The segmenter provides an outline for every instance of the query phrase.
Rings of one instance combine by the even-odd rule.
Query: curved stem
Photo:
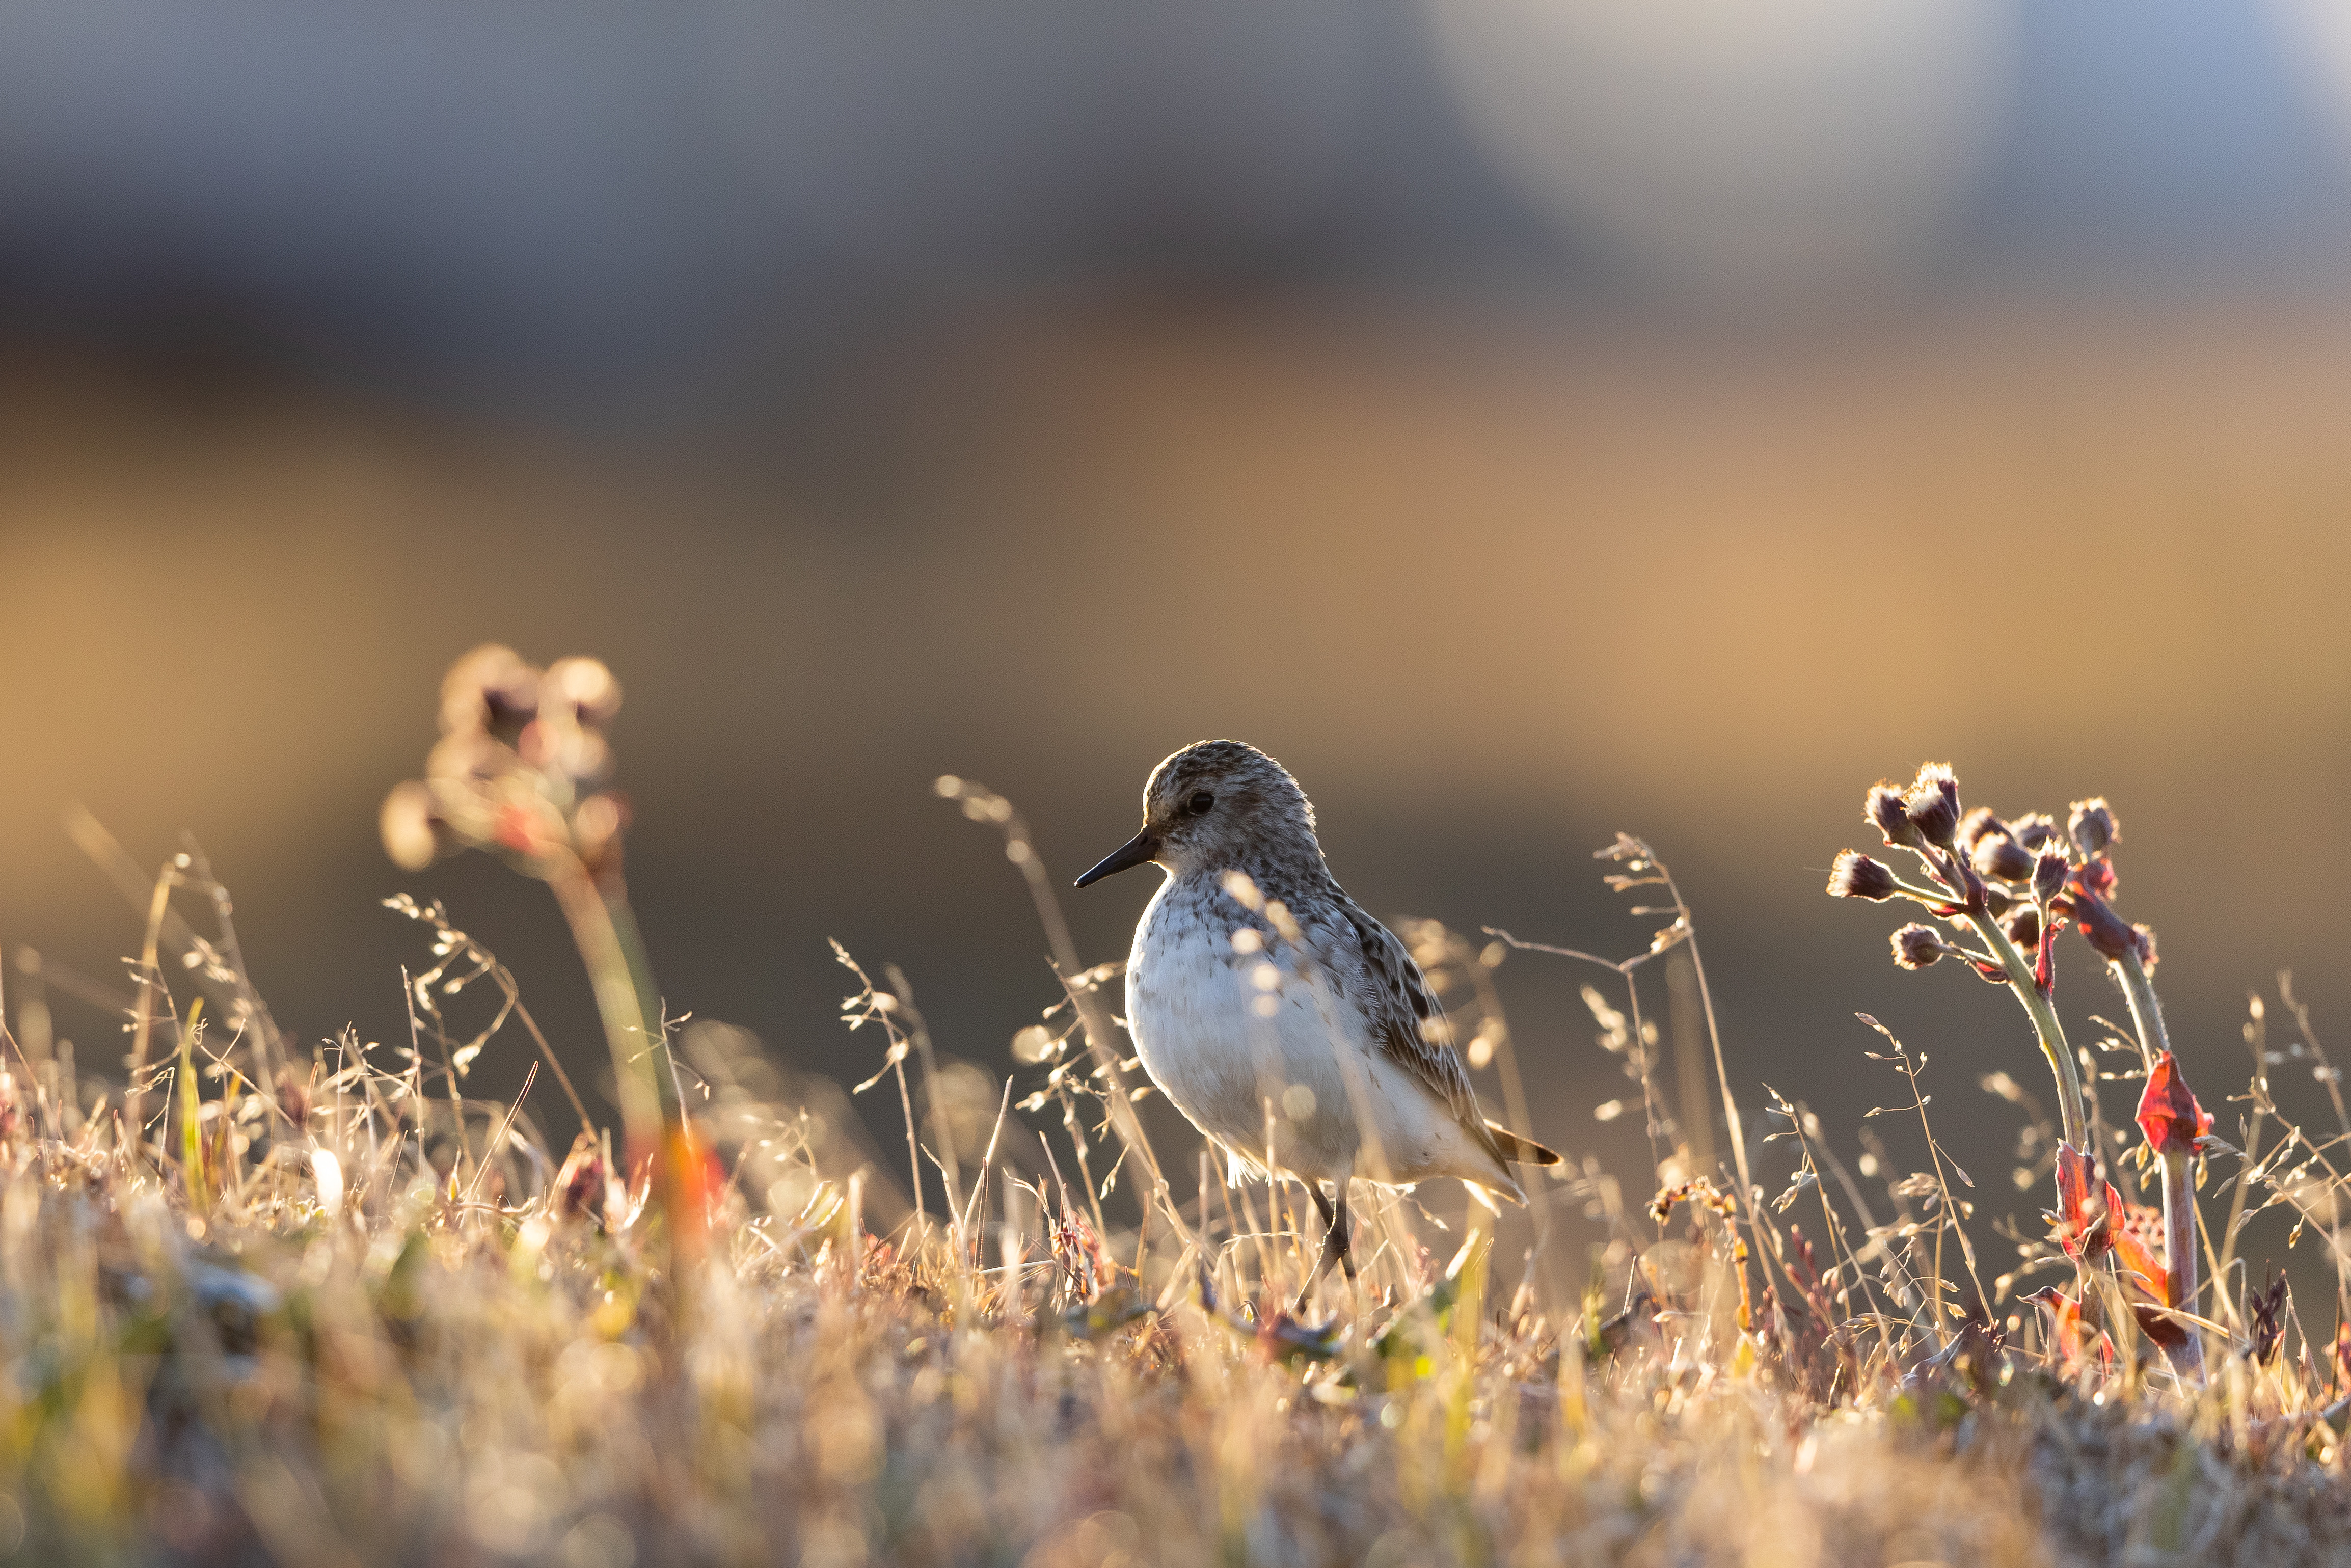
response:
[[[2143,963],[2136,956],[2111,962],[2123,988],[2147,1066],[2152,1067],[2157,1057],[2170,1051],[2160,1007]]]
[[[630,1159],[661,1150],[664,1124],[660,1076],[653,1053],[653,1043],[626,949],[610,908],[582,870],[565,868],[548,876],[587,967],[613,1061]]]
[[[1987,911],[1964,913],[2001,965],[2011,986],[2031,1018],[2039,1041],[2058,1085],[2064,1140],[2079,1151],[2088,1152],[2085,1100],[2077,1064],[2049,998],[2042,992],[2032,971],[2011,939]]]

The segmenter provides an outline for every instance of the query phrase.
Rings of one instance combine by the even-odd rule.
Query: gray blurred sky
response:
[[[268,350],[410,391],[638,416],[723,403],[740,375],[772,375],[966,303],[1077,289],[1290,287],[1340,283],[1457,295],[1500,287],[1579,292],[1670,317],[1703,301],[1725,319],[1829,299],[1905,300],[1986,287],[2179,287],[2341,276],[2350,232],[2342,26],[2317,0],[1980,5],[1940,0],[1400,3],[867,5],[772,3],[297,5],[259,0],[18,0],[0,12],[0,312],[17,331]]]

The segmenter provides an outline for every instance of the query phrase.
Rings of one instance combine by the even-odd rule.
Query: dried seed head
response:
[[[1895,877],[1889,868],[1869,856],[1848,850],[1840,852],[1834,865],[1826,891],[1833,896],[1880,901],[1892,897],[1897,890]]]
[[[541,686],[542,694],[553,695],[571,706],[580,723],[598,727],[610,721],[621,706],[622,687],[602,661],[590,657],[575,655],[560,658],[547,669]]]
[[[476,647],[454,663],[444,677],[442,691],[441,727],[446,734],[486,729],[507,739],[536,714],[540,674],[510,647],[493,643]]]
[[[2119,839],[2119,828],[2112,810],[2102,797],[2073,803],[2068,822],[2069,836],[2084,855],[2094,857],[2104,853],[2112,843]]]
[[[2005,831],[1997,813],[1990,807],[1980,807],[1970,810],[1961,819],[1956,836],[1959,847],[1973,852],[1980,841],[1988,835]]]
[[[430,748],[424,764],[427,780],[454,782],[472,789],[496,778],[512,758],[507,748],[480,730],[464,730],[445,735]]]
[[[2038,852],[2057,839],[2057,827],[2053,818],[2045,813],[2030,813],[2008,822],[2006,829],[2011,837],[2028,851]]]
[[[1976,840],[1972,859],[1973,867],[1981,876],[2007,883],[2020,883],[2032,876],[2034,870],[2034,857],[2007,835],[2004,830],[1996,829]]]
[[[2032,890],[2035,899],[2044,903],[2054,897],[2063,889],[2069,869],[2067,858],[2062,851],[2052,849],[2042,852],[2035,860],[2032,873]]]
[[[1912,970],[1923,969],[1934,964],[1951,950],[1938,933],[1923,924],[1911,923],[1892,933],[1891,941],[1894,960],[1900,967]]]
[[[2042,930],[2042,917],[2040,909],[2032,904],[2020,904],[2000,921],[2002,929],[2019,947],[2029,951],[2038,946]]]
[[[1954,774],[1949,765],[1923,764],[1914,782],[1903,798],[1903,807],[1909,822],[1919,837],[1938,848],[1952,848],[1960,816],[1959,790]]]
[[[1920,840],[1905,810],[1901,789],[1882,781],[1868,790],[1865,806],[1865,819],[1878,829],[1886,845],[1917,847]]]
[[[412,780],[396,785],[384,800],[380,815],[380,829],[386,853],[399,868],[411,872],[421,871],[456,847],[447,823],[438,815],[432,789],[423,782]]]

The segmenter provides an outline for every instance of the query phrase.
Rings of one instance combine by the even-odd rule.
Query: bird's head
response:
[[[1133,866],[1156,862],[1179,877],[1193,869],[1240,867],[1267,858],[1319,857],[1311,805],[1293,778],[1277,761],[1251,746],[1230,740],[1208,740],[1191,745],[1165,758],[1152,773],[1144,789],[1144,826],[1135,837],[1078,879],[1079,888]]]

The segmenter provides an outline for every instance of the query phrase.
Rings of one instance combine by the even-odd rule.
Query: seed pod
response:
[[[2034,871],[2034,857],[2005,834],[2004,830],[1996,830],[1991,833],[1980,837],[1974,846],[1972,862],[1975,870],[1985,877],[2007,883],[2020,883],[2032,876]]]
[[[2029,813],[2007,823],[2007,832],[2021,845],[2029,851],[2038,852],[2057,839],[2057,827],[2053,818],[2045,813]]]
[[[446,822],[439,816],[430,787],[413,780],[396,785],[387,797],[380,812],[380,830],[386,852],[395,864],[407,872],[422,871],[437,858],[453,852],[456,845]]]
[[[2069,836],[2084,855],[2095,857],[2103,853],[2119,836],[2118,823],[2104,798],[2094,799],[2073,803],[2068,822]]]
[[[2061,850],[2045,850],[2034,861],[2032,875],[2033,895],[2038,900],[2044,903],[2053,898],[2063,889],[2069,869],[2067,859]]]
[[[1902,791],[1887,783],[1881,782],[1870,789],[1865,799],[1865,819],[1877,828],[1887,845],[1917,847],[1920,840],[1904,808]]]
[[[447,672],[443,682],[441,727],[445,734],[485,729],[507,740],[536,714],[539,674],[509,647],[493,643],[479,646],[459,658]]]
[[[558,660],[546,670],[540,688],[543,694],[550,691],[572,706],[579,723],[598,726],[608,723],[621,706],[621,686],[602,661],[588,656],[569,656]]]
[[[1922,766],[1914,783],[1903,797],[1903,808],[1911,826],[1927,842],[1944,849],[1952,848],[1960,816],[1959,799],[1955,777],[1948,765],[1929,764]]]
[[[1890,936],[1894,961],[1904,969],[1917,970],[1932,966],[1951,950],[1936,931],[1921,924],[1912,923],[1898,929]]]
[[[1871,901],[1882,901],[1894,896],[1897,890],[1895,877],[1889,868],[1869,856],[1847,850],[1840,852],[1834,865],[1826,891],[1833,896],[1859,898]]]

